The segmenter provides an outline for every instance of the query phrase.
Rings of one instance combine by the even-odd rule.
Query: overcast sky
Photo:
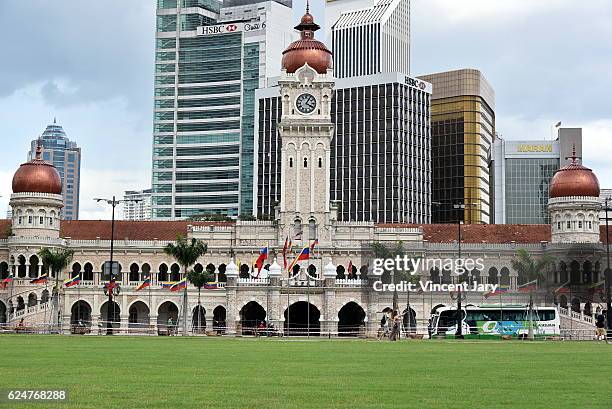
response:
[[[92,197],[121,195],[124,190],[150,187],[153,83],[155,0],[106,0],[101,2],[76,0],[0,0],[0,26],[3,33],[3,63],[0,69],[0,218],[5,213],[11,191],[11,178],[19,164],[25,161],[30,140],[38,136],[55,116],[67,133],[83,149],[81,201],[81,219],[109,218],[109,210],[93,202]],[[480,69],[495,89],[497,132],[506,139],[550,139],[552,124],[561,120],[564,126],[584,128],[584,163],[595,170],[603,187],[612,187],[612,38],[612,0],[578,0],[412,0],[412,76],[467,67]],[[311,8],[318,22],[323,23],[323,0],[315,0]],[[303,14],[304,0],[294,2],[295,19]]]

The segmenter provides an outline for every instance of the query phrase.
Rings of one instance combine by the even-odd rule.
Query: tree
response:
[[[188,281],[192,283],[198,290],[198,330],[201,326],[199,310],[201,306],[201,289],[210,279],[212,274],[206,269],[200,271],[192,270],[188,271],[186,276]]]
[[[60,303],[59,298],[60,291],[59,278],[60,273],[67,267],[72,260],[74,252],[68,249],[56,249],[42,248],[38,253],[38,254],[42,261],[43,265],[46,265],[50,270],[52,276],[55,276],[55,285],[53,289],[53,303],[52,301],[53,310],[56,321],[57,330],[59,331],[61,314],[59,307]]]
[[[517,249],[515,256],[511,261],[512,268],[518,273],[519,277],[523,277],[526,282],[537,280],[540,282],[545,282],[545,276],[544,272],[547,266],[553,262],[553,258],[549,255],[544,255],[536,259],[525,249]]]
[[[545,278],[544,271],[549,264],[554,260],[550,255],[544,255],[536,259],[525,249],[518,249],[515,255],[511,261],[512,268],[527,282],[538,280],[537,282],[544,282]],[[529,307],[529,318],[528,339],[534,339],[532,322],[533,306],[533,294],[530,290]]]
[[[203,255],[207,252],[207,245],[201,241],[194,238],[190,241],[182,236],[178,236],[176,242],[167,244],[164,250],[166,254],[173,257],[183,268],[185,278],[187,278],[188,268],[192,265]],[[183,335],[187,336],[187,287],[185,286],[183,294]]]
[[[394,268],[392,271],[388,272],[389,277],[385,277],[386,272],[382,274],[381,281],[392,281],[394,284],[403,281],[414,284],[419,283],[420,279],[418,275],[414,274],[414,267],[410,261],[410,270]],[[378,242],[372,243],[372,248],[376,258],[387,259],[394,259],[398,256],[403,259],[406,254],[403,245],[403,241],[398,241],[394,247],[389,248]],[[408,328],[405,330],[409,331],[413,323],[412,320],[413,319],[410,305],[410,291],[406,291],[406,312],[408,315]],[[398,310],[398,299],[397,290],[394,290],[393,299],[393,309],[394,311]],[[414,257],[410,257],[411,261]]]

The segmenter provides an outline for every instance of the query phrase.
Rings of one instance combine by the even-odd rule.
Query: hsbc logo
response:
[[[225,34],[229,33],[248,32],[262,30],[266,28],[266,22],[249,22],[247,23],[234,23],[197,27],[196,33],[200,36],[213,35]]]
[[[412,87],[418,88],[421,90],[425,90],[427,86],[428,85],[424,82],[407,76],[405,76],[405,84]]]

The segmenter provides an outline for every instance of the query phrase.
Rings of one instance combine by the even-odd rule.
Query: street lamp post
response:
[[[107,319],[107,335],[112,335],[113,331],[112,324],[114,316],[113,296],[117,296],[120,292],[120,288],[116,283],[115,277],[113,273],[114,238],[115,220],[115,209],[117,205],[126,202],[140,202],[142,199],[134,199],[118,200],[113,195],[112,199],[94,198],[95,202],[104,202],[112,206],[111,229],[110,258],[109,267],[109,281],[108,286],[105,290],[105,295],[108,295]],[[111,311],[111,306],[113,307]]]
[[[457,327],[455,335],[455,339],[463,339],[464,337],[462,333],[462,295],[459,289],[457,299]],[[458,232],[458,257],[457,261],[460,262],[461,258],[461,227],[462,221],[459,216],[457,220]],[[478,204],[474,203],[463,203],[461,204],[454,204],[453,207],[455,209],[465,209],[466,207],[475,206]],[[463,262],[461,265],[463,266]]]

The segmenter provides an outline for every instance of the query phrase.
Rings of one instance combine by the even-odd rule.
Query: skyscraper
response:
[[[292,19],[291,3],[286,1],[229,0],[223,4],[214,0],[158,0],[157,15],[154,132],[153,140],[152,215],[153,219],[170,219],[221,214],[235,217],[242,213],[252,214],[253,171],[254,90],[266,86],[267,78],[280,75],[279,54],[297,35],[286,23]]]
[[[39,144],[42,148],[42,159],[52,163],[56,168],[60,175],[62,183],[62,192],[64,200],[64,206],[60,213],[63,220],[77,220],[79,216],[80,174],[81,158],[81,150],[74,141],[69,140],[63,128],[54,119],[53,124],[48,125],[45,130],[39,138],[31,141],[31,148],[28,154],[28,160],[33,160],[36,156],[36,149]]]
[[[420,76],[422,80],[432,83],[433,91],[431,100],[432,174],[432,223],[455,223],[459,221],[466,223],[493,223],[492,160],[492,147],[495,135],[495,100],[494,91],[481,72],[472,68]]]
[[[400,72],[410,76],[410,0],[327,0],[326,7],[327,41],[331,45],[334,61],[334,76],[338,78],[367,75],[388,72]]]

